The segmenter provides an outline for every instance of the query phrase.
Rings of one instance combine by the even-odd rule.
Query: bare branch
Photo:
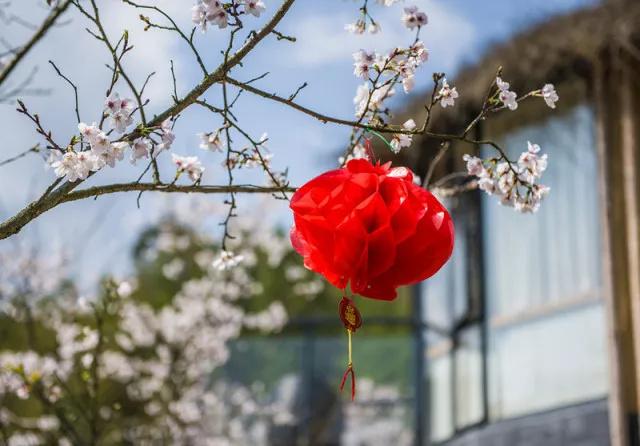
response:
[[[167,193],[192,193],[215,194],[268,194],[284,192],[288,193],[292,193],[296,191],[297,187],[279,187],[248,185],[185,185],[167,184],[163,185],[152,183],[134,183],[136,182],[93,187],[72,192],[66,195],[59,203],[63,203],[108,194],[135,191],[153,191]]]
[[[0,72],[0,86],[4,82],[34,46],[46,35],[50,28],[54,25],[56,21],[67,9],[71,3],[71,0],[64,0],[57,4],[33,35],[21,48],[16,51],[14,56],[4,68]]]
[[[36,153],[40,152],[40,146],[36,145],[14,156],[2,161],[0,161],[0,166],[3,166],[22,158],[26,156],[31,153]]]

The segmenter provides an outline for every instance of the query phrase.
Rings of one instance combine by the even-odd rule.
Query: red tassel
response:
[[[348,376],[350,375],[351,377],[351,400],[354,401],[356,392],[356,378],[354,370],[352,364],[350,363],[344,373],[342,379],[340,386],[340,391],[342,392]]]

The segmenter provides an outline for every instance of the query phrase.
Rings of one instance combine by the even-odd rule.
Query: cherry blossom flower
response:
[[[520,169],[520,176],[526,181],[532,183],[537,179],[541,177],[542,173],[546,170],[548,162],[547,154],[540,156],[537,154],[541,151],[539,145],[528,142],[528,151],[522,153],[518,160],[518,165]]]
[[[500,77],[496,77],[496,84],[499,90],[499,98],[503,105],[510,109],[510,110],[514,111],[518,108],[517,95],[515,92],[509,90],[510,86],[508,82],[503,81]]]
[[[110,145],[108,149],[95,156],[95,164],[97,168],[101,168],[108,164],[111,168],[115,167],[116,162],[123,160],[125,151],[130,147],[128,142],[117,142]]]
[[[222,139],[220,137],[220,131],[208,133],[201,133],[197,135],[202,139],[199,147],[204,150],[217,151],[222,151],[223,145]]]
[[[357,77],[368,78],[372,66],[376,60],[376,53],[370,53],[364,50],[360,50],[353,54],[354,62],[354,73]]]
[[[466,154],[463,157],[463,159],[466,163],[467,170],[469,175],[478,176],[482,176],[485,171],[482,159]]]
[[[390,83],[382,87],[378,88],[374,92],[370,92],[368,84],[363,84],[358,87],[353,101],[355,105],[356,113],[355,111],[356,116],[362,116],[367,110],[372,111],[379,110],[385,100],[391,97],[395,94],[395,90]]]
[[[394,135],[390,142],[391,147],[393,152],[397,154],[405,147],[409,147],[412,143],[413,136],[410,134],[399,133]],[[410,131],[415,129],[416,127],[415,121],[412,119],[410,119],[403,124],[403,128]]]
[[[207,9],[203,3],[200,2],[192,7],[192,21],[196,26],[200,28],[202,32],[206,32],[207,28]]]
[[[244,256],[240,255],[235,255],[232,251],[222,250],[219,255],[213,262],[212,265],[216,270],[223,271],[231,269],[237,266],[244,260]]]
[[[168,118],[164,121],[163,121],[160,127],[161,139],[162,142],[157,146],[159,151],[168,150],[172,147],[171,146],[175,140],[175,135],[172,129],[173,122],[172,122],[171,118]]]
[[[366,29],[366,22],[360,19],[356,21],[356,22],[345,25],[345,30],[353,34],[360,35],[364,33]]]
[[[192,8],[192,22],[197,26],[201,28],[202,32],[206,32],[208,23],[216,24],[220,28],[226,28],[228,24],[228,16],[221,1],[217,0],[199,0]],[[247,12],[257,16],[261,11],[259,6]],[[255,4],[262,3],[261,1],[254,1]]]
[[[90,141],[91,150],[95,155],[99,155],[103,152],[107,151],[111,148],[111,144],[107,136],[103,131],[99,131],[95,137]]]
[[[186,172],[192,181],[196,182],[199,181],[205,169],[197,157],[180,156],[172,153],[172,161],[176,166],[178,175],[184,172]]]
[[[118,133],[124,133],[127,127],[133,123],[133,118],[131,114],[133,109],[133,100],[125,98],[120,98],[120,96],[117,92],[113,92],[105,101],[104,111],[111,119],[111,125]]]
[[[457,92],[456,87],[450,87],[445,77],[442,82],[442,86],[439,92],[440,104],[442,108],[446,108],[450,106],[453,107],[455,104],[455,100],[459,97],[459,93]]]
[[[402,81],[403,89],[405,93],[410,93],[408,92],[412,91],[415,86],[415,76],[411,75],[412,76],[404,77]]]
[[[428,61],[429,52],[425,47],[423,41],[418,41],[409,48],[412,58],[416,61],[416,65]]]
[[[267,8],[262,0],[245,0],[244,5],[246,13],[254,15],[255,17],[259,17],[262,12]]]
[[[414,120],[412,119],[410,119],[403,123],[403,127],[407,130],[414,130],[417,126]]]
[[[372,22],[368,27],[368,32],[371,34],[376,34],[380,32],[381,32],[381,27],[379,23],[377,22]]]
[[[119,133],[124,133],[128,127],[133,123],[133,117],[128,113],[121,111],[116,113],[111,116],[111,124],[114,129]]]
[[[70,182],[76,182],[80,177],[78,170],[78,162],[77,155],[74,151],[69,151],[64,154],[60,159],[54,161],[51,165],[57,177],[61,178],[66,176],[66,180]]]
[[[216,25],[221,29],[227,28],[228,24],[228,17],[226,11],[221,7],[220,9],[214,10],[207,13],[207,20]]]
[[[96,123],[88,125],[82,122],[78,124],[78,128],[82,136],[90,142],[95,139],[100,132],[101,132]]]
[[[488,194],[497,196],[501,204],[513,207],[516,211],[524,213],[536,212],[539,208],[541,201],[549,194],[549,187],[537,183],[547,166],[547,154],[539,155],[540,147],[528,141],[528,150],[520,155],[517,164],[506,160],[493,158],[486,160],[466,154],[463,158],[466,162],[468,174],[478,178],[478,188]]]
[[[130,160],[132,164],[135,164],[138,159],[143,158],[148,158],[151,150],[151,141],[147,138],[142,137],[135,140],[132,147],[132,151]]]
[[[425,26],[428,22],[428,18],[426,14],[418,10],[417,6],[412,6],[404,8],[404,13],[402,17],[402,20],[406,27],[410,29],[414,29],[416,27],[420,27]]]
[[[553,84],[546,84],[541,91],[542,96],[547,104],[550,108],[555,109],[556,107],[556,103],[559,99],[558,95]]]
[[[126,98],[120,98],[119,93],[114,92],[105,100],[105,104],[104,113],[111,115],[115,114],[119,112],[124,112],[131,113],[133,109],[133,100]]]

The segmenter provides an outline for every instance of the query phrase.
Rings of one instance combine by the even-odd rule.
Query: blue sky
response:
[[[461,65],[478,60],[487,48],[553,15],[593,4],[597,0],[420,0],[401,2],[390,8],[375,7],[373,11],[384,31],[376,36],[352,36],[344,31],[344,25],[356,17],[359,2],[348,0],[299,0],[278,30],[298,38],[295,44],[273,39],[262,43],[248,62],[232,74],[239,79],[248,79],[267,71],[269,75],[256,86],[287,96],[305,81],[310,85],[299,94],[298,101],[326,114],[349,118],[353,116],[352,97],[359,82],[352,74],[352,53],[361,48],[381,51],[411,43],[412,33],[402,27],[400,18],[403,6],[416,4],[429,15],[430,23],[421,35],[431,54],[429,62],[421,68],[415,94],[394,99],[396,106],[417,96],[429,84],[432,71],[445,71],[451,79]],[[136,194],[121,194],[62,206],[43,215],[12,240],[0,242],[0,249],[22,242],[38,245],[43,252],[61,245],[71,254],[71,267],[87,286],[106,272],[124,273],[129,267],[127,261],[131,244],[142,227],[153,222],[159,213],[180,199],[176,196],[143,195],[141,210],[136,209]],[[108,58],[98,43],[83,31],[86,23],[74,10],[64,24],[51,32],[45,41],[37,46],[21,69],[13,74],[11,80],[16,83],[37,65],[36,86],[52,90],[48,96],[26,98],[26,103],[61,140],[68,140],[75,130],[72,99],[68,86],[55,76],[46,61],[51,59],[79,85],[81,117],[86,121],[98,120],[109,73],[104,66]],[[237,114],[247,129],[257,137],[267,131],[276,169],[289,166],[291,182],[297,184],[335,165],[335,157],[346,141],[348,129],[324,124],[263,99],[246,94],[239,100]],[[147,90],[151,99],[150,110],[158,113],[170,102],[169,58],[175,61],[179,92],[184,93],[198,82],[200,74],[187,48],[167,33],[154,31],[144,33],[134,10],[111,0],[105,2],[103,14],[109,31],[115,39],[123,29],[129,29],[135,49],[124,64],[140,84],[151,70],[158,72]],[[42,160],[34,156],[0,169],[0,219],[6,219],[39,194],[53,179],[53,172],[44,170]],[[196,133],[215,129],[221,124],[203,111],[195,109],[184,114],[176,127],[178,137],[172,150],[178,154],[198,154],[207,168],[203,182],[219,185],[225,178],[220,156],[200,151]],[[23,116],[16,114],[13,104],[0,104],[0,120],[3,138],[0,160],[19,153],[40,140]],[[225,31],[211,29],[205,34],[197,36],[198,46],[207,56],[208,67],[214,67],[220,45],[224,44]],[[125,162],[115,169],[101,172],[87,183],[94,184],[132,180],[139,172]],[[182,26],[189,27],[191,0],[157,0],[155,4],[165,7]],[[34,21],[46,13],[41,0],[13,0],[13,10]],[[30,33],[18,25],[3,26],[0,35],[16,45]],[[287,222],[286,204],[282,203],[274,216],[281,221]],[[166,179],[172,170],[167,156],[162,163]],[[265,0],[270,13],[280,1]],[[216,102],[217,96],[212,93],[207,98]],[[208,196],[220,202],[224,197]],[[251,22],[257,27],[262,19]]]

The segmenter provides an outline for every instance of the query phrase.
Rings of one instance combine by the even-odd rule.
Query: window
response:
[[[606,353],[603,308],[601,302],[600,245],[596,150],[593,113],[588,106],[578,106],[568,114],[512,132],[501,140],[513,159],[525,148],[528,140],[538,143],[549,156],[549,166],[543,177],[543,182],[551,187],[551,193],[535,216],[518,214],[500,206],[490,197],[483,197],[485,276],[489,331],[490,418],[502,418],[605,396],[607,391]]]
[[[428,388],[430,437],[436,441],[447,439],[460,430],[482,422],[486,417],[484,399],[485,395],[483,345],[486,345],[483,330],[481,309],[474,303],[478,300],[470,284],[471,265],[476,263],[472,243],[478,242],[473,237],[465,198],[447,204],[456,223],[456,242],[452,258],[438,274],[427,281],[422,291],[427,348],[427,374]]]
[[[551,187],[551,192],[537,215],[522,215],[500,206],[495,198],[476,192],[457,198],[448,204],[456,224],[456,246],[451,260],[438,275],[424,283],[421,289],[425,309],[430,438],[435,441],[445,440],[460,431],[478,424],[599,398],[607,394],[606,341],[601,293],[599,211],[596,179],[598,175],[593,113],[590,107],[582,105],[565,114],[503,134],[498,139],[514,159],[526,149],[528,140],[540,144],[550,161],[542,181]],[[492,137],[492,128],[484,128],[485,133]]]

